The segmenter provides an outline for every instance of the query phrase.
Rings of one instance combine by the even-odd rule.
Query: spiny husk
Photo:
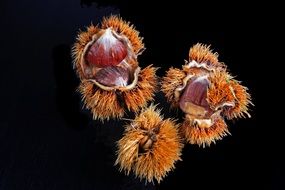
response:
[[[135,112],[139,111],[139,109],[146,106],[148,101],[152,101],[154,95],[158,88],[157,85],[157,77],[155,73],[157,69],[151,65],[150,65],[145,68],[139,73],[137,86],[133,89],[129,91],[124,91],[123,94],[127,109]]]
[[[248,107],[251,102],[251,98],[246,87],[242,86],[238,81],[234,80],[232,76],[226,72],[226,66],[222,63],[218,61],[218,53],[213,53],[209,46],[198,43],[189,49],[189,62],[182,66],[182,69],[178,69],[172,68],[167,71],[166,75],[163,79],[162,84],[162,89],[169,103],[174,107],[179,107],[179,100],[184,88],[189,80],[194,76],[207,76],[210,83],[207,93],[207,101],[211,109],[215,112],[215,116],[204,119],[211,119],[211,123],[214,123],[209,127],[198,126],[202,123],[193,122],[196,118],[192,116],[186,115],[181,129],[181,133],[190,144],[197,144],[204,147],[209,145],[217,140],[221,139],[229,133],[228,129],[223,117],[225,116],[227,119],[231,119],[247,115],[249,118]]]
[[[115,91],[106,91],[99,88],[92,82],[87,80],[82,81],[79,87],[79,91],[82,95],[82,97],[85,107],[91,111],[94,119],[99,119],[102,121],[106,119],[108,120],[111,118],[121,118],[124,114],[124,107],[122,107],[122,100],[126,104],[126,108],[130,111],[137,112],[141,108],[146,106],[148,101],[154,100],[153,99],[154,94],[157,89],[157,78],[155,74],[156,68],[149,66],[141,71],[138,76],[138,80],[137,84],[133,89],[126,91],[121,91],[120,96],[124,99],[121,99]]]
[[[124,110],[120,105],[119,100],[115,92],[116,91],[105,91],[97,87],[93,82],[85,80],[84,82],[84,80],[80,83],[79,90],[82,95],[82,99],[86,108],[90,110],[93,116],[93,119],[99,119],[102,121],[106,119],[108,120],[111,118],[119,118],[123,116],[124,114]]]
[[[171,68],[167,71],[166,76],[163,77],[162,82],[161,89],[167,99],[167,100],[171,105],[173,107],[177,107],[179,106],[179,102],[175,97],[175,92],[176,88],[182,85],[183,81],[183,80],[186,76],[186,73],[179,69],[175,68]]]
[[[249,113],[248,114],[249,109],[250,108],[248,108],[250,104],[253,105],[253,104],[251,101],[251,97],[249,93],[247,91],[248,89],[240,84],[239,82],[233,79],[230,82],[230,84],[234,94],[235,94],[235,106],[232,108],[228,109],[224,111],[225,116],[229,119],[245,117],[251,117]]]
[[[194,60],[199,63],[205,63],[209,62],[214,66],[221,66],[221,63],[219,63],[218,58],[218,54],[216,51],[214,54],[210,48],[210,44],[209,46],[199,43],[196,44],[190,48],[189,53],[189,61]]]
[[[207,92],[207,100],[210,106],[214,111],[215,109],[215,108],[226,102],[233,102],[234,104],[235,96],[232,90],[231,89],[230,81],[232,77],[227,73],[222,71],[216,71],[212,73],[209,76],[210,85]]]
[[[132,171],[138,178],[143,179],[149,182],[153,182],[154,179],[159,182],[166,176],[168,172],[174,169],[176,167],[174,165],[176,161],[181,160],[180,156],[183,145],[180,138],[178,134],[178,126],[173,120],[169,119],[164,119],[156,109],[155,106],[150,106],[149,108],[143,109],[139,116],[138,114],[131,124],[127,125],[124,135],[122,139],[118,141],[118,150],[117,152],[118,156],[115,164],[120,166],[120,171],[124,171],[128,175]],[[153,144],[152,148],[142,153],[139,152],[140,147],[139,143],[145,136],[146,132],[153,129],[158,126],[161,126],[157,134],[157,141]]]
[[[221,71],[216,71],[210,75],[209,80],[212,81],[207,93],[208,101],[208,102],[212,108],[218,107],[220,105],[226,102],[231,102],[235,105],[228,108],[225,108],[222,113],[229,119],[231,119],[241,117],[245,117],[245,113],[249,118],[251,116],[248,112],[248,108],[249,104],[253,104],[251,102],[251,98],[248,92],[247,93],[247,88],[239,84],[239,82],[233,79],[228,73]]]
[[[193,122],[186,119],[183,123],[181,128],[181,132],[184,137],[188,143],[192,144],[196,144],[203,147],[210,146],[212,142],[213,143],[216,143],[217,140],[221,140],[221,139],[229,134],[228,128],[223,118],[216,118],[212,126],[208,128],[202,128],[198,126],[193,124]]]
[[[82,70],[82,59],[84,59],[84,53],[86,45],[92,41],[100,31],[110,28],[120,35],[127,39],[128,43],[132,46],[132,50],[138,55],[144,47],[141,36],[139,38],[139,32],[135,30],[133,26],[128,22],[123,21],[120,17],[114,16],[103,18],[101,25],[95,26],[91,24],[91,25],[87,27],[87,31],[80,32],[74,45],[72,51],[74,62],[74,66],[81,81],[79,88],[85,107],[92,112],[94,119],[99,119],[101,120],[113,118],[120,118],[124,115],[125,109],[136,112],[142,107],[146,106],[148,101],[153,100],[154,93],[157,89],[157,78],[155,74],[157,68],[149,66],[138,73],[138,81],[133,82],[134,86],[129,89],[120,88],[120,90],[110,87],[103,88],[103,85],[97,83],[92,79],[86,78]],[[127,58],[126,62],[132,68],[131,71],[135,71],[138,66],[136,56],[132,58]]]

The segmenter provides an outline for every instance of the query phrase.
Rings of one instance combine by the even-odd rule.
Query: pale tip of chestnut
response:
[[[124,42],[120,39],[117,38],[118,34],[115,34],[115,30],[114,32],[111,28],[107,28],[109,29],[104,30],[102,35],[97,39],[92,41],[88,48],[86,52],[86,60],[89,65],[93,65],[101,68],[105,67],[118,65],[120,63],[126,58],[128,53],[128,49]]]

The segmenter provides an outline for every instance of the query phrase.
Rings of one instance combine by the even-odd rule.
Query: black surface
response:
[[[282,189],[284,182],[282,156],[273,165],[269,165],[269,139],[261,131],[265,116],[267,103],[261,100],[264,93],[261,73],[262,61],[266,61],[267,48],[261,48],[267,40],[266,36],[257,35],[266,24],[260,24],[262,10],[250,5],[231,3],[220,5],[205,3],[166,3],[157,6],[153,3],[139,2],[99,1],[99,2],[73,0],[25,1],[7,1],[0,2],[1,39],[1,112],[0,129],[0,190],[24,189],[35,190],[47,189],[60,190],[67,189],[71,190],[84,189],[197,189],[238,188],[242,189],[260,186],[266,188]],[[236,120],[228,123],[232,134],[209,148],[203,149],[196,146],[186,145],[183,151],[183,162],[178,162],[176,170],[170,173],[160,185],[146,184],[132,177],[128,177],[121,173],[113,165],[115,158],[115,143],[122,135],[124,122],[112,121],[103,124],[91,119],[89,112],[81,109],[80,96],[75,91],[79,81],[72,69],[70,54],[70,47],[74,41],[79,28],[83,28],[92,22],[96,25],[103,16],[120,13],[123,18],[132,22],[141,33],[147,49],[139,59],[142,66],[153,64],[161,68],[158,74],[162,76],[170,66],[180,67],[188,57],[189,47],[198,42],[212,44],[212,48],[220,53],[220,59],[227,64],[231,72],[248,87],[256,106],[251,109],[252,118]],[[169,111],[162,94],[158,94],[156,100],[164,110],[166,116],[178,116]]]

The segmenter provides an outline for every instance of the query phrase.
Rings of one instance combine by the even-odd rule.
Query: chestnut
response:
[[[204,147],[214,143],[230,133],[224,119],[232,119],[247,115],[249,118],[248,108],[251,103],[251,99],[250,95],[247,91],[247,88],[243,86],[230,75],[227,71],[224,63],[219,62],[217,53],[213,53],[209,46],[198,43],[191,48],[189,52],[189,60],[182,67],[182,69],[170,68],[167,72],[162,81],[162,90],[171,106],[179,109],[185,114],[181,129],[181,133],[189,144],[197,144]]]
[[[74,62],[74,67],[81,81],[79,88],[85,107],[91,111],[94,119],[107,120],[111,118],[121,118],[127,110],[137,112],[141,108],[146,106],[149,101],[153,100],[154,93],[157,89],[157,78],[155,74],[157,68],[152,67],[151,65],[143,69],[139,67],[137,57],[141,54],[144,49],[144,45],[138,31],[135,30],[133,26],[116,16],[111,16],[103,19],[100,25],[95,26],[91,25],[87,27],[87,31],[80,31],[73,47],[72,53]]]

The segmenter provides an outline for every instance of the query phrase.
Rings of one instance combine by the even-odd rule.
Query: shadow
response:
[[[79,84],[79,80],[75,73],[72,66],[72,62],[70,49],[69,45],[63,44],[53,47],[52,54],[54,65],[54,72],[56,83],[56,105],[58,110],[66,122],[68,127],[78,130],[82,130],[87,126],[89,118],[87,117],[87,113],[82,113],[81,104],[80,106],[81,99],[79,94],[76,90]]]

